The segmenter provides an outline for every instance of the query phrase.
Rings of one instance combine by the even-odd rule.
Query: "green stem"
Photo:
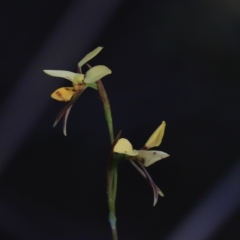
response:
[[[110,179],[108,189],[108,195],[109,213],[109,219],[110,225],[112,229],[112,234],[113,240],[117,240],[118,239],[116,221],[117,220],[116,217],[115,204],[116,200],[117,184],[117,162],[113,160],[110,171]]]
[[[118,176],[117,165],[113,170],[113,174],[114,172],[113,177],[113,197],[114,203],[116,201],[117,187]]]
[[[110,136],[111,145],[112,143],[113,145],[114,139],[113,123],[112,118],[110,105],[107,94],[103,85],[100,79],[99,81],[97,81],[98,90],[102,101],[103,102],[104,112],[107,123]]]
[[[117,228],[116,221],[116,214],[115,207],[117,188],[117,181],[118,177],[117,168],[119,160],[119,159],[114,157],[114,154],[111,150],[111,153],[108,166],[108,183],[107,190],[108,194],[109,216],[109,220],[112,231],[112,234],[113,240],[118,240]],[[98,82],[97,80],[97,85],[100,96],[103,103],[105,117],[107,122],[110,138],[111,143],[114,147],[114,137],[113,124],[110,105],[108,97],[104,87],[100,79]]]

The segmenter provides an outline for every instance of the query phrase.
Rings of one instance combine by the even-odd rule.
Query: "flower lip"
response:
[[[63,87],[61,88],[60,88],[54,91],[51,95],[52,98],[58,101],[62,101],[65,102],[69,101],[76,92],[74,87]]]

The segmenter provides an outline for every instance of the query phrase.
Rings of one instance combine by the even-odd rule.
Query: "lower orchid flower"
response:
[[[83,65],[93,58],[101,51],[103,47],[98,47],[92,51],[85,56],[78,64],[78,73],[68,71],[58,70],[42,70],[47,74],[51,76],[56,77],[64,78],[72,82],[73,86],[71,87],[62,87],[54,91],[51,95],[52,98],[56,100],[66,102],[70,101],[59,114],[56,119],[54,126],[55,127],[61,118],[64,116],[64,121],[63,132],[66,137],[66,128],[67,120],[68,116],[73,104],[84,91],[86,88],[90,87],[97,90],[96,80],[97,81],[109,74],[111,74],[111,70],[106,66],[102,65],[95,66],[91,68],[84,74],[83,74],[81,69]]]
[[[158,194],[159,195],[163,197],[164,195],[154,182],[151,177],[147,171],[145,167],[147,167],[151,165],[160,160],[169,156],[169,154],[165,153],[166,152],[151,150],[150,152],[148,149],[159,146],[161,144],[165,129],[166,125],[165,121],[162,122],[162,123],[155,131],[150,137],[144,146],[141,150],[137,150],[133,149],[132,145],[127,139],[123,138],[119,139],[115,146],[114,147],[113,151],[116,153],[125,154],[127,158],[130,162],[148,182],[151,186],[153,190],[154,198],[153,206],[155,206],[157,202],[158,198]]]

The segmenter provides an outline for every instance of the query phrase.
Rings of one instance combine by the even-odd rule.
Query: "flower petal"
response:
[[[98,47],[92,51],[85,56],[78,64],[79,69],[80,68],[86,63],[97,55],[103,48],[104,47]]]
[[[55,91],[51,94],[51,97],[56,100],[65,102],[69,101],[76,92],[75,88],[73,87],[63,87],[61,88],[60,88]]]
[[[84,80],[85,83],[91,83],[95,82],[99,80],[105,76],[112,73],[112,71],[107,67],[103,65],[99,65],[94,67],[93,66],[90,70],[89,69],[86,73]]]
[[[51,76],[55,77],[59,77],[64,78],[74,83],[74,84],[78,84],[82,83],[84,78],[84,74],[69,72],[71,71],[57,70],[43,70],[44,72],[45,73]]]
[[[85,90],[86,90],[88,86],[83,86],[85,87],[81,90],[77,92],[76,92],[68,103],[61,111],[58,115],[54,123],[53,127],[55,127],[63,116],[67,113],[68,109],[72,106],[81,95],[84,91]]]
[[[136,157],[138,161],[142,163],[145,167],[147,167],[151,165],[160,160],[169,156],[170,155],[164,152],[160,151],[139,150],[138,153],[138,155]]]
[[[146,143],[144,147],[145,149],[149,149],[160,145],[162,141],[162,137],[163,138],[166,125],[166,123],[164,120],[162,123],[154,132],[150,137]]]
[[[132,145],[127,139],[123,138],[119,139],[118,141],[114,147],[113,151],[117,153],[120,153],[125,154],[131,156],[136,156],[138,153],[138,151],[133,149]]]

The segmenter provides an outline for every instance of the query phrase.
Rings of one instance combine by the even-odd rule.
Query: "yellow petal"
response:
[[[85,76],[84,81],[86,83],[91,83],[95,82],[99,80],[105,76],[112,73],[112,71],[110,69],[103,65],[100,65],[96,66],[87,71]]]
[[[76,92],[77,91],[73,88],[75,87],[64,87],[60,88],[55,91],[51,94],[51,97],[56,100],[65,102],[69,101]]]
[[[55,77],[59,77],[64,78],[74,83],[74,84],[78,84],[82,83],[84,78],[84,74],[74,73],[69,71],[57,70],[43,70],[45,73],[51,76]]]
[[[164,133],[166,125],[165,121],[162,122],[162,123],[154,132],[150,137],[146,143],[145,146],[145,148],[149,149],[153,147],[159,146],[161,144],[163,136],[164,136]]]
[[[136,155],[137,160],[144,164],[145,167],[147,167],[151,165],[160,160],[169,156],[170,155],[166,153],[161,151],[155,151],[143,150],[139,150],[137,156]]]
[[[78,64],[79,69],[80,68],[86,63],[97,55],[103,48],[104,47],[98,47],[92,51],[85,56]]]
[[[120,153],[125,154],[131,156],[136,156],[138,153],[138,151],[133,149],[132,145],[127,139],[123,138],[121,138],[121,140],[120,138],[114,147],[114,150],[113,151],[117,153]]]

